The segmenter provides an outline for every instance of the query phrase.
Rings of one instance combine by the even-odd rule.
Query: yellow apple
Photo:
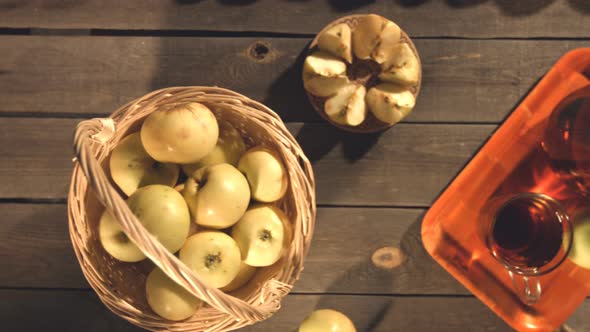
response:
[[[327,77],[332,77],[344,75],[346,74],[346,63],[342,61],[338,58],[327,53],[322,51],[318,51],[306,57],[304,64],[303,73],[304,77],[313,75]]]
[[[349,63],[352,63],[351,34],[351,30],[348,24],[344,23],[340,23],[329,28],[318,37],[318,45],[319,49],[327,52],[344,59]]]
[[[213,113],[205,105],[198,103],[185,103],[167,106],[152,113],[146,118],[140,130],[141,140],[145,149],[150,156],[159,162],[186,164],[195,163],[210,153],[217,143],[219,132],[217,121]]]
[[[573,239],[572,246],[570,250],[569,257],[574,263],[583,268],[590,269],[590,213],[585,213],[575,217],[573,224]],[[570,240],[566,238],[565,244]]]
[[[165,275],[163,271],[156,267],[152,271],[148,276],[146,280],[146,293],[147,301],[151,309],[158,315],[166,319],[174,321],[183,320],[193,316],[200,305],[201,301]]]
[[[230,292],[234,290],[238,289],[245,285],[248,281],[252,279],[257,270],[257,268],[248,265],[241,261],[240,269],[237,275],[228,285],[219,289],[225,292]]]
[[[179,254],[180,260],[186,264],[191,270],[195,272],[201,281],[214,288],[220,288],[228,285],[239,274],[241,261],[240,251],[236,243],[231,237],[224,233],[219,231],[203,231],[192,236],[187,239]]]
[[[371,57],[378,63],[383,63],[392,57],[396,51],[395,46],[399,44],[400,40],[401,33],[401,29],[394,23],[390,21],[387,21],[384,27],[379,36],[379,41],[376,46],[372,52]]]
[[[400,121],[410,113],[415,105],[415,97],[410,91],[403,87],[389,83],[382,83],[370,89],[366,96],[366,102],[369,109],[375,116],[375,117],[381,121],[392,125]]]
[[[363,85],[351,84],[341,89],[332,97],[327,100],[324,106],[326,113],[331,120],[341,125],[358,126],[365,120],[367,114],[365,101],[366,89]]]
[[[290,241],[289,236],[289,232],[285,230],[291,226],[286,215],[278,207],[268,204],[255,205],[248,209],[244,215],[231,229],[231,234],[240,249],[242,258],[245,263],[251,266],[259,267],[272,265],[280,259],[284,249]]]
[[[391,57],[381,65],[382,71],[379,75],[379,78],[384,81],[406,85],[414,85],[418,83],[420,72],[420,65],[418,59],[411,48],[408,43],[399,43],[393,49],[393,53]]]
[[[127,204],[133,213],[150,233],[167,249],[173,253],[180,249],[188,235],[190,224],[190,215],[186,204],[181,194],[172,188],[164,185],[150,185],[139,189],[127,199]],[[116,259],[127,262],[136,262],[147,258],[128,237],[123,231],[117,220],[113,218],[106,210],[101,217],[99,224],[99,238],[105,250]]]
[[[238,163],[238,169],[245,174],[251,190],[252,198],[260,202],[272,202],[282,198],[286,191],[288,186],[288,177],[284,166],[280,158],[276,153],[268,148],[262,147],[254,147],[247,151],[241,158]]]
[[[248,182],[242,173],[232,165],[226,164],[217,164],[206,168],[202,168],[194,173],[187,179],[183,193],[184,198],[188,205],[194,221],[199,225],[211,228],[220,229],[226,228],[231,226],[237,222],[247,209],[250,199],[250,191]]]
[[[129,196],[140,187],[153,184],[159,184],[172,186],[177,182],[179,174],[179,169],[178,165],[172,164],[160,163],[149,156],[142,145],[139,131],[129,135],[122,139],[113,150],[109,162],[110,171],[113,180],[124,193]]]
[[[352,321],[344,314],[335,310],[329,309],[320,309],[313,312],[301,323],[298,332],[356,332],[356,329]]]
[[[240,133],[229,122],[219,122],[219,137],[216,145],[210,153],[198,162],[193,164],[188,164],[182,165],[182,169],[187,176],[191,175],[198,169],[209,166],[218,164],[225,163],[235,166],[241,156],[246,150],[246,146]]]
[[[373,52],[381,40],[381,35],[388,22],[389,21],[379,15],[369,14],[360,19],[356,27],[352,33],[352,46],[355,56],[360,59],[370,59]]]
[[[331,96],[335,94],[342,88],[348,85],[350,82],[347,76],[343,75],[330,77],[326,77],[317,75],[304,75],[304,86],[305,90],[312,94],[316,96],[323,97],[327,97]]]

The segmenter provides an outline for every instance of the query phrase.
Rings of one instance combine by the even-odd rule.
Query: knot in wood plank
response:
[[[390,270],[399,266],[402,265],[405,260],[405,255],[401,249],[394,247],[383,247],[376,250],[373,254],[371,258],[372,263],[377,267],[386,270]]]
[[[274,57],[273,56],[273,52],[269,43],[261,41],[256,41],[249,46],[246,53],[250,58],[257,62],[267,62],[271,61]]]

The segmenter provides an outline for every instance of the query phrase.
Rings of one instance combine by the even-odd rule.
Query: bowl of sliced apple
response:
[[[322,117],[335,126],[351,132],[366,133],[382,131],[396,124],[408,115],[413,109],[420,90],[422,75],[420,58],[416,48],[409,36],[393,22],[379,15],[369,14],[342,17],[332,22],[319,32],[311,43],[304,63],[302,76],[304,88],[313,107]]]
[[[310,243],[315,219],[315,184],[310,162],[278,116],[266,106],[234,92],[216,87],[179,87],[159,90],[128,103],[107,118],[86,120],[79,123],[73,140],[76,156],[68,202],[70,233],[74,250],[86,280],[110,310],[134,324],[150,330],[193,331],[229,331],[266,319],[279,309],[281,300],[291,289],[301,272]]]

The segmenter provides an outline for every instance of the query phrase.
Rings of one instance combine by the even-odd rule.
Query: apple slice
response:
[[[148,276],[146,280],[146,295],[148,304],[153,311],[160,316],[166,319],[174,321],[183,320],[194,315],[196,311],[202,302],[167,276],[162,270],[156,267],[152,271]]]
[[[289,244],[290,240],[289,221],[286,215],[278,208],[269,204],[263,204],[259,205],[255,205],[247,210],[243,217],[232,227],[231,234],[240,249],[243,261],[248,265],[259,267],[272,265],[279,260],[283,252],[283,248]]]
[[[366,112],[365,98],[366,90],[364,86],[355,84],[350,84],[339,90],[336,95],[327,100],[324,107],[326,113],[331,120],[341,125],[358,126],[364,121],[367,111]]]
[[[351,30],[349,25],[345,23],[340,23],[329,28],[320,35],[318,39],[318,47],[322,50],[346,60],[348,63],[352,63],[351,36]]]
[[[160,184],[169,186],[173,186],[178,180],[179,172],[178,165],[166,163],[161,163],[150,157],[143,147],[141,142],[140,133],[136,132],[129,135],[122,139],[113,150],[109,162],[109,166],[112,179],[123,192],[129,196],[139,188],[145,186],[153,184]]]
[[[315,75],[311,75],[304,78],[304,86],[305,90],[312,94],[316,96],[323,97],[329,97],[337,93],[337,91],[350,83],[348,77],[344,75],[329,77],[319,76]]]
[[[418,83],[420,69],[420,65],[416,56],[410,47],[407,43],[400,43],[394,47],[393,54],[388,60],[381,65],[382,71],[379,76],[381,80],[394,83],[398,83],[406,86],[410,85],[414,85]]]
[[[246,151],[246,146],[240,133],[229,122],[219,122],[219,137],[216,145],[210,153],[196,163],[182,165],[183,172],[188,176],[190,176],[197,170],[201,168],[218,164],[225,163],[235,166],[241,156]]]
[[[230,292],[240,288],[246,284],[253,277],[257,270],[257,268],[248,265],[242,262],[238,274],[228,285],[219,289],[225,292]]]
[[[370,89],[366,97],[367,105],[369,109],[375,116],[379,120],[392,125],[398,122],[410,113],[415,105],[415,96],[408,90],[395,84],[387,83],[382,83]]]
[[[305,59],[303,71],[303,76],[304,80],[309,77],[313,75],[328,77],[340,76],[345,75],[346,71],[346,64],[338,58],[334,56],[322,51],[318,51],[310,55]]]
[[[380,37],[388,21],[383,17],[373,14],[369,14],[360,19],[357,26],[352,33],[352,46],[355,56],[360,59],[369,59],[377,45],[380,43],[381,37]]]
[[[231,281],[235,279],[239,272],[241,263],[240,250],[236,243],[236,241],[226,234],[220,231],[203,231],[188,238],[180,251],[179,256],[180,260],[186,264],[190,269],[196,273],[199,279],[211,287],[220,288],[229,285]]]
[[[372,57],[376,62],[380,64],[391,58],[396,51],[395,46],[400,42],[401,31],[399,27],[394,23],[388,20],[384,29],[380,34],[378,43],[372,53]]]

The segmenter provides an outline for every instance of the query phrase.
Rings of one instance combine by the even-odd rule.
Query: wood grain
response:
[[[474,297],[449,298],[431,297],[360,296],[348,295],[288,295],[284,300],[282,309],[268,320],[240,330],[261,332],[270,331],[296,332],[301,321],[314,310],[322,308],[330,308],[341,311],[351,318],[359,332],[431,331],[435,332],[474,331],[512,331],[509,327]],[[19,290],[0,290],[0,317],[6,330],[28,332],[38,331],[89,332],[99,331],[134,332],[144,331],[117,317],[106,309],[91,291],[69,291],[51,290],[41,291]],[[586,331],[590,329],[587,313],[590,308],[590,301],[586,301],[568,321],[569,331]]]
[[[0,36],[0,44],[4,45],[3,60],[0,64],[0,115],[69,116],[107,115],[123,104],[152,90],[170,86],[187,85],[216,85],[229,88],[265,103],[282,116],[284,121],[299,122],[322,122],[309,103],[302,88],[301,68],[308,39],[264,38],[121,37],[71,36],[66,37],[30,36]],[[571,49],[589,45],[582,41],[438,40],[415,40],[423,62],[424,83],[415,109],[405,122],[461,122],[498,123],[515,107],[519,100],[562,54]],[[268,50],[259,60],[252,53],[255,45],[264,45]]]
[[[358,135],[344,133],[324,123],[310,124],[290,123],[287,128],[294,134],[309,158],[313,161],[317,184],[318,204],[377,206],[428,206],[470,158],[496,126],[488,125],[400,124],[380,135]],[[0,145],[0,184],[0,198],[26,198],[65,199],[72,168],[72,133],[79,119],[0,118],[0,141],[6,143]]]
[[[424,210],[414,209],[324,208],[319,208],[313,244],[306,262],[304,272],[294,291],[300,293],[318,293],[391,294],[469,294],[466,290],[431,259],[424,249],[420,237],[420,226]],[[0,204],[0,215],[4,216],[0,227],[0,264],[4,271],[0,276],[0,287],[83,288],[88,288],[73,252],[68,235],[66,206],[62,204]],[[381,247],[399,248],[406,258],[401,265],[391,269],[378,268],[371,261],[372,254]]]
[[[3,26],[17,28],[40,27],[44,28],[150,29],[226,31],[258,31],[314,34],[330,21],[348,14],[374,12],[392,19],[414,36],[495,37],[588,37],[590,5],[584,0],[492,0],[462,1],[452,0],[430,1],[426,0],[368,1],[364,0],[344,1],[331,0],[310,2],[306,1],[240,0],[207,1],[189,0],[164,1],[156,0],[132,0],[122,3],[115,0],[58,1],[24,0],[1,0],[0,21]]]
[[[504,323],[475,298],[453,298],[385,297],[318,295],[288,295],[281,310],[266,321],[239,331],[274,331],[295,332],[303,319],[317,308],[332,308],[345,313],[353,320],[359,332],[428,331],[511,331]],[[89,331],[143,331],[111,313],[102,304],[91,291],[54,291],[0,290],[0,317],[4,328],[10,331]]]

